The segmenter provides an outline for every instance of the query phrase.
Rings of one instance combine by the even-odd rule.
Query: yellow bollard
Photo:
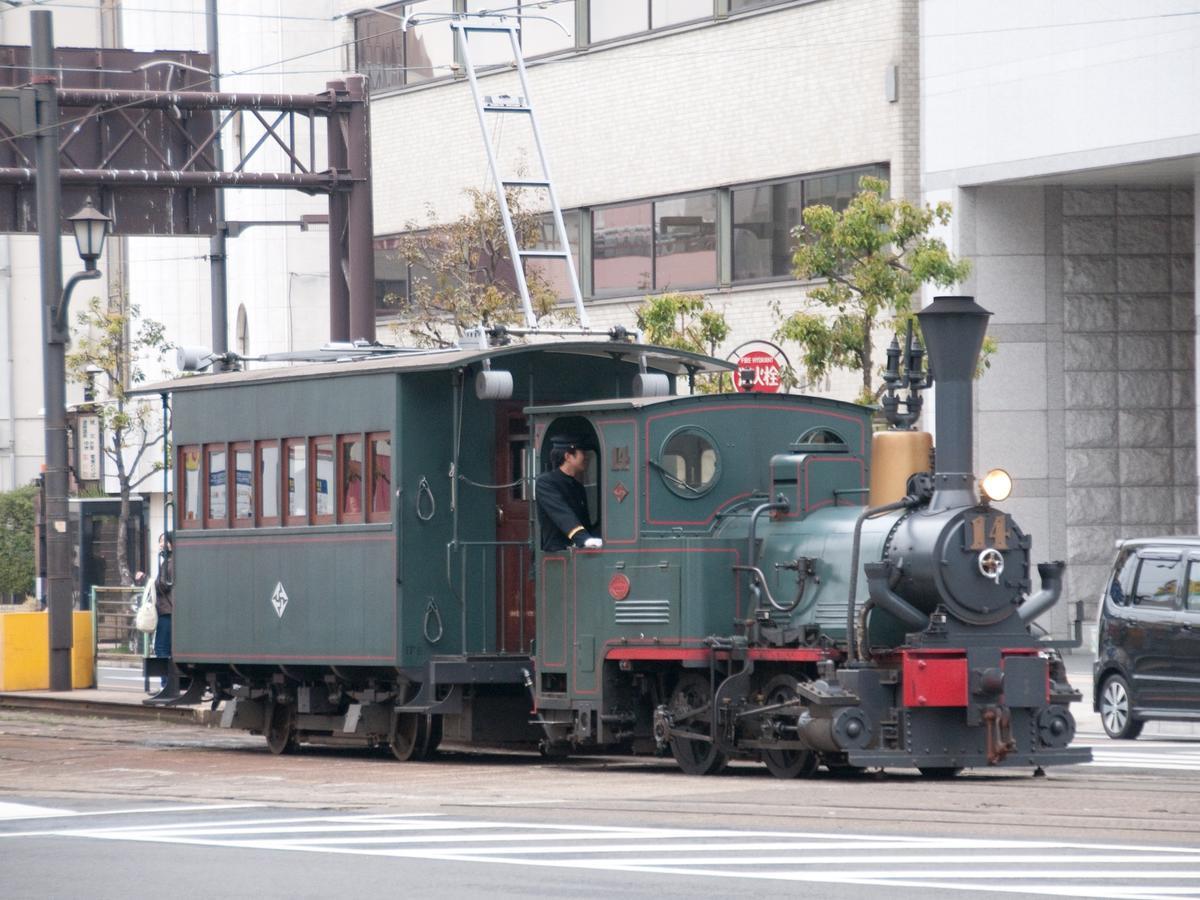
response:
[[[0,691],[44,691],[49,689],[49,617],[47,611],[35,612],[16,612],[0,614]],[[95,650],[91,611],[74,611],[73,616],[72,682],[75,689],[95,687],[93,678]]]

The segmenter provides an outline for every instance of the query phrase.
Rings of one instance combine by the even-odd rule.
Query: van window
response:
[[[1189,564],[1189,571],[1185,604],[1185,608],[1191,612],[1200,612],[1200,562],[1194,561]]]
[[[1180,577],[1183,572],[1183,564],[1181,559],[1166,559],[1146,558],[1142,560],[1137,581],[1135,603],[1140,606],[1167,609],[1175,609]]]
[[[1109,588],[1109,595],[1113,602],[1122,606],[1128,606],[1133,596],[1133,587],[1139,561],[1135,551],[1128,549],[1123,551],[1117,563]]]

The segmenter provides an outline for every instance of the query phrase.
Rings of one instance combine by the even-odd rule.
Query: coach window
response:
[[[205,527],[212,528],[228,527],[228,485],[226,459],[227,455],[225,444],[212,444],[205,447],[205,470],[207,486],[205,520]]]
[[[252,527],[254,523],[254,487],[252,463],[252,445],[247,442],[232,445],[230,450],[233,463],[232,493],[233,499],[233,527]]]
[[[202,467],[200,446],[182,446],[179,451],[178,475],[179,495],[182,499],[182,516],[180,520],[180,527],[187,528],[201,527],[201,508],[202,500],[201,481]]]
[[[335,505],[334,501],[335,467],[333,440],[331,436],[314,437],[310,443],[311,467],[311,500],[313,515],[313,524],[333,524]]]
[[[680,497],[693,498],[704,495],[715,485],[720,475],[720,460],[715,439],[707,432],[693,426],[676,429],[663,444],[660,461],[657,466],[668,488]]]
[[[368,482],[370,486],[367,513],[368,522],[386,521],[390,518],[391,490],[391,442],[389,434],[370,434],[368,438]]]
[[[257,463],[255,470],[257,478],[256,483],[257,521],[260,526],[277,526],[280,521],[280,488],[281,482],[280,459],[280,449],[277,441],[260,441],[256,446]]]
[[[363,522],[363,441],[361,435],[341,435],[338,439],[338,522]]]
[[[307,452],[306,441],[302,438],[291,438],[284,441],[286,461],[287,504],[285,510],[285,525],[300,525],[307,524]]]

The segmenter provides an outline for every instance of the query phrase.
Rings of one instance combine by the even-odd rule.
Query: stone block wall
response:
[[[1196,531],[1195,329],[1193,193],[1191,189],[1106,187],[1047,189],[1048,251],[1061,239],[1064,400],[1061,416],[1065,445],[1065,522],[1070,600],[1084,599],[1090,620],[1114,555],[1116,539],[1159,534],[1190,533]],[[1058,228],[1050,234],[1050,219]]]

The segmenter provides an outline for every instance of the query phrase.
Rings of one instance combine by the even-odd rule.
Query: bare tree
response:
[[[128,586],[133,580],[127,549],[131,494],[137,487],[162,470],[163,462],[156,460],[150,470],[137,477],[141,461],[148,451],[166,438],[164,423],[155,404],[128,395],[130,388],[145,379],[140,362],[148,360],[161,361],[171,345],[166,341],[163,324],[150,319],[140,319],[138,306],[128,306],[128,312],[94,297],[77,319],[82,332],[73,339],[73,349],[66,356],[67,377],[80,384],[102,377],[105,397],[98,402],[97,411],[104,436],[102,447],[105,458],[115,469],[119,487],[120,507],[118,526],[117,559],[121,583]]]

